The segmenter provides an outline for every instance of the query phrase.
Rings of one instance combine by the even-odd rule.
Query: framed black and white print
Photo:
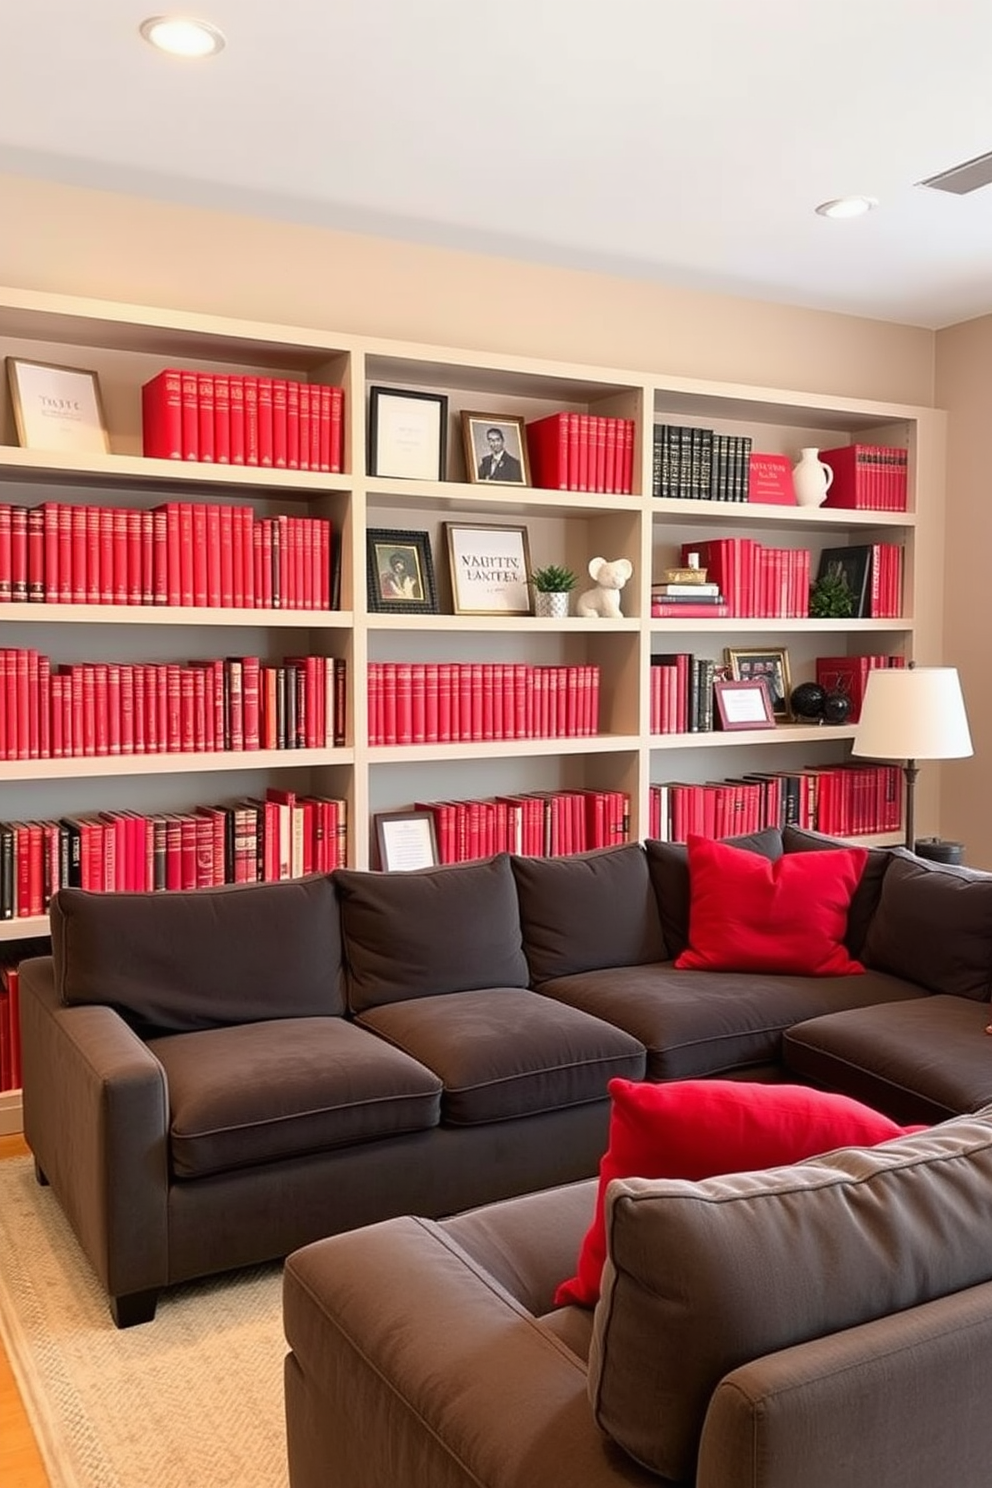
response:
[[[446,478],[447,395],[372,386],[369,390],[369,473],[374,476],[439,481]]]

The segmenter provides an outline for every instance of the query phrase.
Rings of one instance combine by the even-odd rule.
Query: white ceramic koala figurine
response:
[[[595,582],[595,587],[582,593],[576,603],[577,616],[612,618],[622,618],[620,603],[620,592],[633,573],[633,565],[625,558],[609,561],[601,557],[595,557],[589,562],[588,571]]]

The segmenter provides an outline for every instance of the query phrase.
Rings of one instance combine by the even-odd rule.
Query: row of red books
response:
[[[868,544],[871,550],[868,595],[864,613],[873,618],[897,618],[901,616],[903,607],[902,568],[903,549],[899,545],[887,543]]]
[[[649,809],[649,834],[662,840],[686,841],[689,833],[718,838],[790,824],[836,836],[851,837],[896,831],[902,823],[902,771],[898,765],[847,764],[787,771],[750,773],[737,780],[691,784],[672,782],[651,786]]]
[[[532,484],[542,488],[629,495],[633,488],[634,420],[573,412],[560,412],[526,424],[526,436]]]
[[[538,666],[522,663],[370,663],[368,669],[369,742],[372,746],[516,739],[593,736],[598,732],[600,669],[596,665]]]
[[[190,369],[166,368],[142,387],[143,453],[148,457],[338,473],[342,468],[342,428],[344,396],[342,387],[270,377],[198,372]]]
[[[52,670],[50,658],[30,649],[0,649],[0,759],[33,759],[328,747],[344,745],[346,730],[346,664],[343,659],[312,656],[287,658],[281,663],[263,663],[255,655],[182,663],[73,663]]]
[[[66,816],[57,820],[0,822],[0,920],[44,915],[55,892],[64,885],[102,892],[137,892],[183,890],[232,883],[281,880],[334,869],[347,861],[347,810],[345,801],[270,788],[263,798],[247,798],[228,804],[198,806],[189,811],[146,814],[115,810]]]
[[[687,653],[651,656],[649,710],[649,728],[653,735],[710,732],[714,726],[713,687],[716,671],[716,661]]]
[[[875,668],[897,668],[906,666],[906,657],[896,654],[871,654],[862,656],[817,657],[815,663],[815,680],[827,693],[840,693],[850,699],[851,707],[846,722],[855,723],[859,721],[869,674]]]
[[[174,501],[149,510],[45,502],[36,508],[0,503],[0,601],[16,602],[325,610],[331,607],[331,523],[324,519],[286,516],[258,517],[252,507]]]
[[[908,479],[908,454],[905,448],[857,443],[819,451],[819,458],[833,469],[834,477],[823,504],[830,508],[865,510],[905,511],[907,507]]]
[[[20,1089],[22,1082],[18,971],[16,965],[0,964],[0,1092]]]
[[[728,538],[686,542],[681,549],[681,563],[688,566],[690,554],[698,554],[699,565],[706,569],[708,581],[717,583],[726,603],[720,613],[735,617],[801,618],[808,616],[811,555],[808,549],[769,548],[750,538]],[[686,612],[681,608],[673,613],[679,617]],[[715,608],[703,613],[717,614]]]
[[[585,789],[514,794],[474,800],[419,802],[415,809],[430,812],[434,822],[439,861],[443,864],[463,862],[504,852],[543,857],[565,855],[626,842],[629,836],[630,801],[625,792]]]

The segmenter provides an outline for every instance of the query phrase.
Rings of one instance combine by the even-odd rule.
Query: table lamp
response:
[[[910,663],[906,668],[873,668],[869,672],[852,754],[877,759],[902,761],[906,784],[906,848],[914,850],[914,793],[919,761],[967,757],[974,753],[957,670],[949,667],[918,667]]]

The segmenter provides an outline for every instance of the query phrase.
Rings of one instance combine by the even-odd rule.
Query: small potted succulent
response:
[[[578,582],[576,576],[571,570],[561,566],[553,564],[534,570],[531,575],[531,582],[535,591],[535,612],[537,616],[547,618],[567,618],[569,604],[568,595]]]

